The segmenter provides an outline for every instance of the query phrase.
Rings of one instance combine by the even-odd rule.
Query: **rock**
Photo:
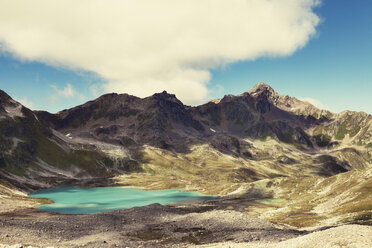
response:
[[[23,245],[21,244],[18,244],[11,246],[11,248],[23,248]]]

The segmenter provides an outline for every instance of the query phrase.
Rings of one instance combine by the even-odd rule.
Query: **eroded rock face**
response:
[[[223,99],[212,101],[196,107],[185,106],[175,96],[164,91],[143,99],[125,94],[110,94],[104,95],[95,100],[68,110],[62,111],[54,115],[44,112],[36,112],[39,119],[44,123],[65,134],[69,133],[75,137],[87,138],[124,145],[123,139],[131,141],[127,144],[141,146],[146,144],[170,150],[177,149],[185,143],[209,143],[209,137],[216,132],[234,136],[253,139],[264,137],[271,137],[280,141],[311,149],[316,145],[320,147],[331,147],[338,144],[332,140],[337,134],[337,129],[342,128],[345,115],[336,115],[324,110],[320,110],[309,103],[301,101],[295,98],[278,94],[269,86],[263,83],[259,83],[250,91],[237,96],[226,95]],[[372,118],[368,115],[354,120],[347,125],[347,129],[353,129],[353,134],[363,128],[367,128]],[[369,141],[359,137],[364,142],[366,146]],[[315,129],[315,133],[308,132],[309,129]],[[367,135],[371,132],[367,130],[363,136]],[[339,133],[336,138],[343,135]],[[360,114],[352,113],[359,116]]]

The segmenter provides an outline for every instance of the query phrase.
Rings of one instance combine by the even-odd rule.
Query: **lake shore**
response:
[[[76,185],[66,185],[38,191],[29,195],[29,197],[36,198],[44,198],[49,199],[53,202],[39,206],[39,209],[52,212],[71,214],[89,214],[130,208],[144,206],[155,203],[166,204],[189,201],[212,199],[217,197],[205,195],[195,192],[185,191],[182,189],[171,189],[146,191],[141,188],[135,187],[101,187],[83,188]]]
[[[299,236],[305,232],[286,228],[280,229],[267,222],[236,211],[216,210],[210,208],[207,203],[194,204],[188,203],[165,206],[158,204],[153,204],[148,206],[89,215],[70,215],[46,214],[36,211],[30,211],[28,217],[21,214],[0,219],[0,226],[3,234],[0,238],[0,243],[11,244],[21,243],[25,246],[30,246],[78,247],[173,247],[177,246],[184,247],[189,245],[204,244],[232,240],[236,242],[245,242],[255,240],[274,242]]]
[[[37,247],[153,247],[271,247],[286,242],[296,242],[292,240],[313,235],[313,231],[303,231],[287,227],[274,225],[268,222],[235,210],[225,210],[218,207],[215,200],[187,202],[168,205],[152,204],[147,206],[96,214],[74,215],[50,213],[31,208],[3,214],[0,219],[0,244],[5,244],[1,247],[10,247],[15,244],[22,244],[24,248],[28,246]],[[346,233],[346,230],[353,230],[353,233],[347,233],[355,238],[360,230],[364,236],[360,236],[359,244],[371,245],[372,240],[366,241],[366,237],[370,237],[372,233],[372,227],[355,225],[351,227],[347,226],[343,229],[331,231],[335,237],[339,237],[336,233]],[[300,247],[294,245],[309,241],[305,239],[287,247]],[[315,231],[327,232],[329,227],[324,227]],[[328,240],[324,239],[322,244],[327,244]],[[365,247],[363,246],[349,246],[353,247]],[[329,242],[333,242],[330,237]]]
[[[21,244],[25,247],[105,247],[234,247],[265,247],[269,248],[278,247],[313,247],[311,241],[314,234],[323,236],[322,244],[342,244],[346,244],[350,247],[371,247],[372,241],[365,238],[372,236],[372,226],[344,225],[338,229],[333,226],[325,226],[306,229],[300,229],[286,225],[274,224],[254,216],[246,212],[247,204],[257,204],[249,197],[227,196],[209,200],[182,202],[167,205],[153,204],[147,206],[94,214],[84,214],[76,215],[55,213],[38,210],[36,206],[46,203],[45,199],[33,199],[20,192],[13,191],[7,195],[4,190],[0,203],[2,207],[0,214],[0,248]],[[100,181],[90,182],[84,182],[82,187],[103,186]],[[359,237],[360,231],[364,236]]]

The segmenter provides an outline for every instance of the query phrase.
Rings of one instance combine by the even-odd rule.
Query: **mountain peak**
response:
[[[0,107],[11,106],[16,106],[18,104],[19,106],[19,103],[15,101],[5,92],[1,90],[0,91]]]
[[[259,83],[258,83],[248,92],[252,94],[253,93],[257,93],[268,92],[275,93],[274,89],[272,87],[265,83],[261,82]]]
[[[179,101],[176,96],[175,94],[170,94],[166,91],[164,90],[163,92],[159,93],[155,93],[152,97],[159,100],[162,99],[162,100],[166,100]]]
[[[3,101],[8,100],[12,98],[7,94],[7,93],[0,89],[0,100],[5,100]]]

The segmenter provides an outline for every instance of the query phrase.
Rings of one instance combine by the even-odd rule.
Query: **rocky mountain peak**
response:
[[[169,94],[168,92],[164,90],[165,91],[163,91],[160,93],[156,93],[152,96],[157,97],[164,97],[168,98],[169,97],[173,98],[177,97],[173,94]]]
[[[261,83],[257,83],[249,92],[250,94],[254,96],[257,95],[264,93],[270,93],[272,95],[276,94],[276,93],[272,87],[267,84],[260,82]]]
[[[10,108],[14,108],[18,107],[20,109],[22,108],[21,104],[20,104],[11,98],[8,94],[1,90],[0,91],[0,106],[1,112],[4,112],[7,107]]]
[[[167,101],[176,102],[183,105],[181,101],[177,98],[175,94],[170,94],[166,91],[164,89],[164,91],[160,93],[156,93],[150,97],[158,101]]]
[[[10,100],[11,98],[8,94],[1,90],[0,91],[0,104],[2,104]]]

